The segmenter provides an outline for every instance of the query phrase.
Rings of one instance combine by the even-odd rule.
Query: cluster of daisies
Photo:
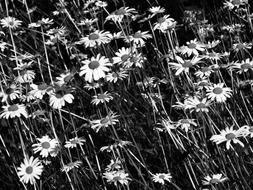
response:
[[[69,152],[71,148],[76,151],[80,159],[79,151],[86,156],[82,146],[86,143],[86,139],[77,135],[77,131],[87,126],[96,134],[100,135],[109,131],[119,142],[112,145],[101,147],[100,152],[107,151],[112,158],[105,168],[101,169],[98,158],[95,152],[95,161],[98,166],[99,175],[110,185],[128,187],[134,181],[124,159],[122,159],[123,152],[133,157],[135,161],[147,170],[151,180],[165,187],[169,184],[177,188],[167,163],[167,170],[154,173],[144,166],[143,158],[139,159],[126,147],[132,142],[126,141],[119,141],[118,132],[122,127],[127,125],[126,118],[122,119],[120,114],[116,112],[111,104],[114,100],[123,101],[118,106],[128,104],[134,105],[133,101],[121,98],[122,90],[131,91],[132,86],[138,90],[139,96],[153,109],[155,129],[159,136],[161,131],[168,134],[174,146],[181,151],[186,151],[185,144],[189,143],[200,150],[202,142],[196,143],[199,138],[194,138],[194,132],[207,131],[211,134],[209,140],[220,149],[224,143],[227,150],[234,149],[234,144],[238,144],[243,147],[253,136],[253,128],[250,123],[238,124],[228,106],[239,93],[238,86],[239,80],[250,80],[253,67],[253,59],[250,52],[253,45],[241,37],[247,27],[242,23],[226,24],[215,26],[207,21],[196,18],[202,13],[188,10],[185,14],[184,21],[196,36],[180,46],[177,37],[177,32],[178,23],[166,11],[163,7],[157,6],[152,7],[140,17],[136,9],[128,7],[121,7],[112,12],[107,10],[108,2],[97,0],[88,0],[82,7],[82,13],[89,16],[73,19],[62,0],[56,5],[56,9],[52,14],[55,18],[43,18],[33,23],[30,16],[34,10],[29,10],[29,23],[24,22],[12,16],[3,17],[0,21],[2,29],[0,33],[0,53],[9,64],[0,64],[1,79],[0,86],[1,108],[0,119],[14,120],[22,147],[24,160],[16,170],[22,183],[35,185],[42,175],[45,167],[51,164],[51,159],[58,157],[61,161],[61,171],[66,174],[71,184],[70,171],[82,170],[83,161],[69,156],[70,162],[66,162],[62,157],[62,151]],[[52,112],[59,116],[59,122],[65,133],[64,122],[71,123],[62,114],[69,114],[74,118],[86,122],[83,126],[71,132],[72,138],[68,138],[54,129],[52,120]],[[248,22],[253,32],[253,28],[248,11],[248,0],[230,0],[224,2],[224,9],[235,13]],[[205,174],[199,179],[203,186],[215,186],[228,180],[226,172],[222,173],[211,172]],[[26,32],[23,28],[35,35],[33,42],[38,50],[32,53],[26,52],[17,40]],[[227,110],[233,120],[234,124],[224,126],[216,125],[217,109]],[[52,126],[52,131],[45,134],[35,134],[30,128],[33,119]],[[83,99],[88,99],[96,113],[77,113],[75,109]],[[19,129],[18,124],[24,126],[33,136],[30,151],[24,144],[23,135]],[[71,29],[66,26],[57,27],[56,18],[67,17],[72,27]],[[131,29],[131,23],[145,24],[150,28],[145,31]],[[174,96],[173,100],[166,100],[167,95],[162,91],[168,88],[173,89]],[[157,60],[157,65],[153,66],[146,52],[152,52]],[[210,130],[200,126],[205,119],[210,119]],[[116,31],[107,31],[99,25],[113,25]],[[87,157],[84,158],[97,180],[97,177]],[[176,112],[180,117],[176,119],[172,116],[170,109]],[[106,15],[102,24],[98,18]],[[60,135],[64,136],[65,141],[58,140]],[[87,103],[87,112],[91,107]],[[89,133],[91,144],[95,148]],[[30,157],[27,152],[33,152]],[[60,51],[64,48],[64,55]],[[170,108],[166,107],[170,101]],[[135,108],[135,112],[142,112]],[[190,176],[190,182],[194,185]],[[68,57],[66,62],[64,56]],[[152,51],[146,47],[151,47]]]

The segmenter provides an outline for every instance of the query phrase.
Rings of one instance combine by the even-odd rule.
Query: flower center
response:
[[[244,44],[240,43],[236,45],[236,48],[239,49],[244,49],[245,48]]]
[[[66,83],[70,81],[72,77],[71,73],[70,75],[67,75],[66,78],[65,76],[63,80],[65,81],[63,82],[67,82]]]
[[[252,67],[252,65],[248,63],[245,63],[241,65],[241,68],[242,70],[247,69],[251,69]]]
[[[93,70],[97,69],[100,65],[100,63],[98,61],[94,60],[95,61],[91,61],[88,66],[89,68]]]
[[[78,142],[78,140],[74,139],[75,140],[71,140],[70,143],[73,144],[77,144]]]
[[[158,19],[158,23],[160,23],[160,24],[166,21],[167,20],[163,17],[162,17]]]
[[[210,68],[208,67],[204,67],[200,69],[202,70],[201,71],[204,73],[210,71]]]
[[[208,85],[208,82],[201,82],[200,81],[199,86],[202,86],[203,87]]]
[[[223,91],[223,89],[219,87],[217,87],[213,89],[213,93],[216,94],[221,94]]]
[[[160,179],[164,179],[165,177],[166,176],[162,174],[160,175],[159,176]]]
[[[183,119],[182,118],[181,123],[185,124],[189,124],[190,123],[188,119]]]
[[[194,43],[190,43],[188,46],[188,48],[193,49],[195,49],[197,45]]]
[[[62,98],[65,94],[65,91],[63,90],[58,90],[56,93],[56,97],[58,98]]]
[[[50,143],[48,142],[43,142],[41,145],[43,149],[49,149],[50,147]]]
[[[142,36],[143,35],[139,32],[137,32],[134,34],[134,38],[141,38]]]
[[[25,172],[28,174],[32,174],[33,172],[33,167],[32,166],[28,166],[27,168],[26,166]]]
[[[200,109],[205,108],[206,108],[206,105],[204,103],[200,103],[195,106]]]
[[[102,118],[100,121],[101,124],[105,124],[109,122],[109,118]]]
[[[18,110],[20,108],[16,105],[12,105],[8,107],[8,111],[13,112]]]
[[[99,35],[95,33],[93,33],[89,35],[88,38],[90,40],[95,40],[99,39]]]
[[[241,0],[232,0],[232,4],[236,5],[240,5],[241,4]]]
[[[215,178],[214,178],[210,180],[211,185],[212,184],[216,184],[220,182],[220,180]]]
[[[122,179],[120,176],[117,176],[113,177],[112,181],[118,181]]]
[[[253,132],[253,127],[250,127],[249,132]]]
[[[121,60],[124,62],[128,60],[130,56],[129,54],[125,54],[121,56]]]
[[[227,140],[231,140],[235,138],[236,137],[234,133],[229,133],[225,135],[225,137]]]
[[[118,76],[118,74],[114,72],[113,71],[112,76],[113,78],[117,78]]]
[[[185,61],[183,65],[183,67],[187,67],[185,68],[189,67],[188,68],[193,66],[192,62],[188,61]]]
[[[41,83],[43,84],[38,85],[38,90],[45,90],[47,88],[47,84],[45,83]]]
[[[122,15],[125,15],[126,13],[126,11],[122,8],[119,9],[114,12],[115,15],[120,15],[118,16]]]
[[[7,88],[5,91],[6,94],[9,95],[13,93],[14,91],[14,89],[12,88]]]
[[[100,99],[104,100],[106,97],[106,95],[104,94],[100,94],[96,97],[99,99]]]

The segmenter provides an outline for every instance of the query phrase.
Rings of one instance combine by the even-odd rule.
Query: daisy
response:
[[[25,69],[26,70],[21,70],[19,76],[17,76],[15,80],[20,83],[31,83],[35,77],[35,72],[33,70],[29,70]]]
[[[74,77],[74,73],[68,71],[68,72],[60,74],[59,78],[58,76],[57,78],[56,76],[57,82],[59,85],[60,86],[65,85],[63,84],[68,84]]]
[[[225,102],[227,98],[230,98],[232,94],[232,90],[228,87],[223,87],[224,85],[224,83],[217,83],[219,84],[215,84],[207,89],[207,97],[211,99],[212,101],[215,100],[218,102]]]
[[[242,129],[234,130],[233,127],[226,127],[225,130],[221,130],[219,135],[214,135],[209,139],[214,142],[218,145],[222,143],[226,142],[226,148],[229,149],[232,147],[231,142],[235,143],[236,145],[237,143],[240,144],[243,148],[244,146],[244,145],[238,138],[238,137],[245,136],[245,129]]]
[[[211,87],[211,83],[207,80],[204,78],[203,79],[199,81],[196,83],[194,83],[194,84],[198,90],[209,89],[207,88]]]
[[[35,179],[40,179],[40,177],[43,171],[43,167],[40,161],[36,158],[30,157],[29,159],[25,158],[23,163],[21,163],[20,167],[17,168],[17,173],[20,179],[23,183],[28,184],[26,183],[34,184],[36,183]]]
[[[199,55],[199,51],[201,52],[205,51],[205,45],[200,43],[200,42],[197,41],[197,39],[193,39],[195,40],[190,40],[190,42],[186,42],[187,46],[185,46],[181,47],[181,52],[183,55],[186,54],[189,56],[193,55],[197,56]]]
[[[234,9],[235,7],[238,8],[239,8],[240,5],[244,5],[248,3],[248,0],[228,0],[230,1],[225,1],[224,4],[224,8],[228,8],[230,10]]]
[[[79,42],[76,43],[79,44],[84,44],[86,48],[91,47],[96,47],[97,45],[106,44],[110,42],[112,38],[112,34],[111,36],[110,32],[106,31],[107,32],[97,30],[85,37],[81,38]]]
[[[234,45],[233,43],[232,49],[236,52],[242,51],[246,51],[252,48],[252,43],[235,43]]]
[[[107,74],[105,80],[106,78],[106,81],[115,83],[119,81],[119,80],[123,80],[128,77],[128,74],[126,70],[120,69],[121,70],[117,71]]]
[[[84,87],[85,89],[89,90],[93,90],[97,89],[102,86],[103,86],[103,83],[93,82],[91,83],[86,83]]]
[[[226,53],[218,53],[213,51],[211,52],[206,52],[206,54],[202,56],[204,58],[210,60],[216,61],[220,61],[222,57],[226,56],[230,55],[229,54],[225,52]]]
[[[70,92],[69,94],[69,90],[68,90],[64,87],[56,87],[55,92],[53,92],[51,93],[49,99],[50,97],[49,102],[50,100],[50,106],[51,106],[55,109],[61,109],[64,105],[65,107],[65,102],[67,102],[71,104],[73,101],[74,97]]]
[[[172,173],[156,173],[156,174],[152,176],[152,180],[157,183],[161,183],[163,186],[165,183],[165,181],[171,182],[172,177],[171,174]]]
[[[233,63],[230,67],[230,69],[235,70],[237,73],[242,74],[244,72],[248,72],[248,71],[253,69],[253,60],[250,60],[249,58],[245,60],[244,60],[241,62],[237,62],[237,61]]]
[[[119,116],[114,113],[110,113],[109,115],[103,118],[91,121],[91,128],[97,132],[100,132],[98,131],[102,128],[106,128],[112,125],[115,125],[120,121],[116,118]]]
[[[151,18],[156,15],[160,13],[164,13],[165,11],[166,10],[162,7],[158,6],[155,6],[148,9],[148,11],[153,14],[150,16]]]
[[[205,177],[204,176],[204,180],[202,180],[202,184],[205,185],[211,185],[221,183],[227,180],[229,178],[225,177],[222,177],[222,174],[214,174],[210,176],[211,175],[209,175]]]
[[[103,103],[108,102],[113,99],[113,98],[110,93],[106,92],[102,93],[101,93],[97,95],[93,96],[93,98],[91,102],[93,104],[97,105]]]
[[[197,126],[197,123],[195,123],[195,119],[181,119],[176,123],[176,127],[180,127],[184,130],[186,131],[184,132],[188,132],[192,125],[195,126]]]
[[[107,68],[113,65],[109,62],[109,59],[104,57],[99,54],[95,57],[93,57],[89,60],[82,61],[82,63],[85,65],[80,68],[80,70],[81,70],[79,74],[81,76],[85,75],[85,80],[89,82],[96,81],[102,78],[105,78],[106,74],[104,74],[110,70],[111,69]]]
[[[1,92],[0,93],[0,97],[2,98],[1,102],[7,102],[8,100],[12,100],[11,101],[16,99],[20,97],[21,94],[20,89],[19,90],[15,84],[11,84],[10,86],[6,88]]]
[[[129,181],[131,181],[131,178],[127,177],[130,175],[124,172],[126,171],[122,170],[118,170],[120,171],[113,171],[105,172],[103,175],[104,179],[105,177],[106,179],[109,184],[113,183],[116,187],[118,184],[118,183],[122,185],[128,185]]]
[[[18,117],[25,116],[23,117],[28,118],[28,113],[27,113],[25,105],[21,104],[14,104],[12,105],[2,106],[3,110],[4,109],[2,113],[0,114],[0,118],[4,118],[6,119]]]
[[[220,40],[216,40],[211,42],[209,41],[205,44],[205,48],[210,49],[214,48],[215,47],[219,44],[220,44],[221,41]]]
[[[130,17],[128,16],[134,16],[132,15],[136,13],[136,10],[133,8],[126,7],[122,7],[116,10],[106,17],[106,21],[111,20],[116,23],[121,23],[124,17],[126,16]]]
[[[252,126],[245,125],[240,128],[240,129],[245,131],[245,135],[243,136],[248,136],[249,134],[250,138],[253,138],[253,126]]]
[[[122,164],[122,163],[120,159],[116,158],[116,160],[111,159],[110,162],[111,163],[106,166],[105,171],[110,172],[108,171],[120,170],[122,167],[121,168]]]
[[[66,165],[64,165],[61,169],[62,172],[68,172],[73,169],[75,168],[79,168],[82,163],[82,161],[74,161],[76,162],[71,162]]]
[[[199,77],[203,79],[207,77],[207,78],[212,74],[210,73],[214,72],[211,67],[201,67],[199,70],[194,73],[197,77]]]
[[[76,138],[69,139],[69,141],[66,141],[65,145],[64,146],[64,147],[69,148],[76,148],[78,144],[79,146],[80,144],[80,146],[84,144],[82,143],[87,141],[86,140],[82,138],[74,137]]]
[[[40,154],[44,159],[44,157],[48,157],[49,153],[50,155],[51,153],[58,144],[59,143],[56,139],[52,139],[47,135],[46,135],[41,138],[35,138],[40,142],[32,145],[34,153],[40,152]]]
[[[43,83],[39,85],[33,84],[32,84],[29,86],[33,89],[30,91],[30,94],[39,99],[42,99],[45,94],[49,92],[50,88],[46,83]]]
[[[207,98],[205,98],[201,100],[198,97],[194,96],[196,97],[191,97],[186,100],[185,103],[185,109],[190,109],[190,112],[194,111],[199,112],[209,112],[208,106],[210,105],[210,101],[207,100]]]
[[[159,30],[164,33],[169,29],[174,28],[176,25],[176,21],[172,18],[168,17],[171,15],[165,15],[162,17],[158,18],[157,22],[154,24],[154,28],[153,29],[155,30]]]
[[[129,36],[129,41],[134,43],[134,44],[138,46],[139,44],[139,47],[143,47],[145,43],[144,39],[145,40],[146,40],[150,38],[152,38],[152,37],[149,33],[148,35],[148,31],[140,32],[142,31],[138,31],[133,35]]]
[[[189,73],[189,69],[191,68],[198,63],[202,59],[198,57],[194,57],[190,60],[183,60],[181,57],[177,56],[176,57],[176,61],[177,59],[178,63],[172,63],[174,62],[167,63],[172,66],[172,69],[176,70],[175,76],[176,75],[180,75],[182,73],[188,74]]]
[[[7,28],[14,29],[19,28],[17,27],[21,26],[22,21],[16,19],[16,18],[9,16],[7,17],[6,17],[0,20],[0,24],[1,24],[3,28]]]
[[[130,61],[130,60],[133,50],[129,48],[122,47],[121,49],[120,49],[115,53],[116,57],[113,57],[113,64],[117,64],[121,65],[125,63],[126,62]]]

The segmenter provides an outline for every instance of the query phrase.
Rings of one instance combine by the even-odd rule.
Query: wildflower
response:
[[[191,113],[192,111],[201,112],[209,112],[208,106],[210,105],[210,101],[207,100],[207,98],[205,98],[201,100],[198,97],[194,96],[196,97],[191,97],[186,100],[185,103],[185,109],[190,109]]]
[[[224,83],[217,83],[219,84],[214,84],[214,86],[208,88],[207,91],[207,97],[211,99],[212,101],[215,100],[218,102],[225,102],[227,98],[230,98],[232,94],[232,90],[228,87],[223,87],[224,85]]]
[[[108,173],[108,171],[103,174],[103,177],[106,178],[107,182],[111,184],[112,182],[116,187],[118,184],[118,183],[122,185],[128,185],[129,181],[131,181],[131,178],[127,177],[130,175],[124,172],[126,171],[122,170],[118,170],[120,171],[109,171]]]
[[[45,94],[48,93],[50,88],[49,87],[46,83],[43,83],[39,85],[33,84],[30,85],[30,86],[32,89],[30,92],[31,95],[39,99],[42,99]]]
[[[35,73],[34,71],[25,69],[26,70],[21,70],[19,76],[17,76],[16,81],[20,83],[31,83],[35,77]]]
[[[66,165],[64,165],[61,169],[62,172],[68,172],[73,169],[75,168],[79,168],[82,163],[82,161],[74,161],[76,162],[71,162]]]
[[[199,55],[199,51],[201,52],[205,51],[205,45],[200,43],[200,42],[197,41],[197,39],[193,39],[195,40],[190,40],[190,42],[186,42],[187,46],[184,46],[181,48],[181,52],[183,55],[186,54],[189,56],[193,55],[197,56]]]
[[[197,126],[197,123],[195,123],[194,119],[181,119],[176,123],[176,127],[180,127],[184,130],[186,131],[184,132],[188,132],[192,125],[195,126]]]
[[[64,105],[65,107],[65,102],[72,103],[74,98],[74,97],[70,92],[69,94],[69,90],[64,87],[56,87],[55,92],[52,92],[50,95],[50,106],[51,106],[55,109],[61,109]]]
[[[211,67],[203,67],[201,68],[199,69],[201,70],[196,71],[194,74],[198,77],[202,78],[203,79],[210,76],[213,71]]]
[[[15,84],[11,84],[10,86],[6,88],[1,92],[0,93],[0,97],[2,98],[1,102],[7,102],[8,100],[12,100],[11,101],[16,99],[20,97],[21,92],[20,91]]]
[[[204,180],[202,180],[202,184],[205,185],[211,185],[221,183],[227,180],[229,178],[225,177],[222,177],[222,174],[214,174],[210,176],[211,175],[209,175],[205,177],[204,176]]]
[[[110,113],[110,114],[103,118],[91,121],[91,128],[97,132],[102,128],[106,128],[112,125],[115,125],[120,121],[116,118],[119,116],[114,113]]]
[[[5,28],[15,29],[17,28],[21,25],[22,21],[16,19],[16,18],[9,16],[7,17],[6,17],[0,20],[0,23],[4,29]]]
[[[98,88],[102,86],[103,86],[103,84],[96,82],[91,82],[93,83],[88,83],[83,87],[88,90],[93,90]]]
[[[224,8],[229,8],[227,9],[231,10],[235,8],[239,8],[240,5],[243,5],[248,4],[248,0],[227,0],[229,1],[225,1],[224,4]]]
[[[117,157],[116,160],[111,159],[110,162],[110,164],[108,164],[105,170],[108,172],[110,171],[119,170],[123,167],[121,167],[122,163],[121,162]]]
[[[213,51],[211,52],[206,52],[206,54],[202,56],[204,58],[210,60],[217,61],[221,60],[221,58],[228,55],[227,53],[218,53]]]
[[[121,49],[120,49],[115,53],[117,57],[113,57],[113,64],[118,64],[120,65],[130,60],[132,52],[133,51],[129,48],[122,47]]]
[[[74,73],[68,71],[68,72],[60,74],[60,76],[55,78],[57,79],[57,83],[61,86],[68,83],[73,79],[74,75]]]
[[[37,138],[37,141],[38,139],[39,143],[34,144],[31,146],[35,148],[33,148],[34,153],[40,152],[40,155],[43,157],[48,157],[49,153],[50,155],[51,153],[58,144],[58,141],[56,139],[52,139],[47,135],[46,135],[41,138]]]
[[[98,0],[95,4],[96,6],[101,7],[107,7],[108,3],[107,5],[107,2]]]
[[[79,42],[76,43],[80,44],[84,44],[86,48],[90,47],[94,47],[98,45],[105,44],[109,43],[111,41],[112,37],[113,36],[109,33],[111,32],[105,31],[107,32],[97,30],[85,37],[81,38]]]
[[[203,79],[199,81],[196,83],[195,84],[197,89],[199,90],[208,89],[211,85],[209,81],[204,78]]]
[[[191,68],[198,63],[202,59],[198,57],[194,57],[190,60],[183,60],[181,57],[177,56],[176,55],[176,60],[180,63],[175,63],[171,62],[167,64],[171,65],[174,70],[176,70],[176,71],[175,75],[179,75],[184,72],[184,73],[188,74],[189,73],[189,69]]]
[[[232,49],[236,52],[242,51],[246,51],[252,48],[252,43],[235,43],[234,45],[233,43]]]
[[[243,132],[244,129],[245,135],[243,136],[248,136],[249,134],[250,138],[253,138],[253,126],[252,126],[245,125],[240,128]]]
[[[38,159],[39,158],[30,157],[29,159],[25,158],[23,163],[21,163],[20,167],[17,168],[17,173],[20,179],[20,181],[24,182],[25,184],[29,183],[31,184],[35,184],[35,179],[40,179],[40,177],[43,171],[43,167],[41,163]]]
[[[48,18],[43,18],[37,22],[39,25],[52,25],[53,24],[53,20]]]
[[[0,118],[4,118],[6,119],[18,117],[25,116],[23,117],[28,118],[28,113],[27,113],[25,105],[21,104],[14,104],[12,105],[2,106],[3,110],[4,109],[0,116]]]
[[[91,102],[93,104],[97,105],[103,103],[108,102],[113,99],[113,98],[110,93],[104,92],[105,93],[101,93],[97,95],[93,96],[93,98]]]
[[[221,130],[219,135],[213,135],[210,140],[214,142],[218,145],[222,143],[226,142],[226,148],[229,149],[232,147],[231,142],[235,143],[236,145],[237,143],[240,144],[243,148],[244,146],[244,145],[238,138],[242,136],[245,136],[245,130],[243,129],[234,130],[233,127],[226,127],[225,130]]]
[[[159,30],[164,33],[169,29],[171,29],[175,27],[176,23],[176,21],[172,18],[168,17],[171,15],[165,15],[162,17],[158,18],[157,22],[154,25],[154,30]]]
[[[127,17],[132,16],[136,13],[136,10],[133,8],[126,7],[122,7],[116,10],[106,17],[106,21],[111,20],[116,23],[121,23],[124,17],[127,16]]]
[[[253,60],[250,60],[249,58],[245,60],[244,60],[241,62],[237,62],[237,61],[233,63],[230,67],[230,69],[235,70],[236,70],[237,73],[242,74],[244,72],[248,72],[246,71],[252,70],[253,66]]]
[[[209,41],[205,44],[205,48],[210,49],[211,49],[217,46],[220,42],[220,40],[216,40],[211,42]]]
[[[96,81],[100,79],[106,77],[105,72],[107,72],[111,69],[107,68],[112,65],[109,61],[110,60],[99,54],[95,57],[93,57],[89,60],[82,61],[82,64],[83,62],[84,66],[82,66],[80,70],[81,70],[79,74],[81,76],[85,75],[85,80],[89,82]]]
[[[128,77],[128,74],[126,70],[120,69],[119,71],[115,71],[106,75],[106,81],[115,83],[119,80],[122,80]]]
[[[148,31],[140,32],[142,31],[138,31],[133,35],[129,36],[129,41],[134,43],[134,44],[138,46],[139,45],[140,47],[144,46],[145,42],[144,40],[146,40],[150,38],[152,38],[152,37],[149,33],[148,35]]]
[[[80,144],[80,146],[84,144],[82,143],[87,141],[86,140],[82,138],[74,137],[76,138],[69,139],[69,141],[66,141],[65,145],[64,146],[64,147],[69,148],[76,148],[78,144],[79,146]]]
[[[151,18],[156,15],[160,13],[164,13],[165,11],[165,9],[164,8],[159,6],[157,6],[149,8],[149,12],[153,14],[150,16]]]
[[[163,186],[165,183],[165,181],[171,182],[172,177],[171,174],[172,173],[156,173],[156,174],[152,176],[152,180],[157,183],[157,182],[162,184]]]

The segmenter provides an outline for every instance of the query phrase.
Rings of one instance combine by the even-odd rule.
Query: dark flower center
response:
[[[41,145],[43,149],[49,149],[50,147],[50,143],[48,142],[43,142]]]
[[[91,61],[88,66],[89,68],[93,70],[97,69],[100,65],[100,63],[98,61],[94,60],[95,61]]]
[[[227,140],[231,140],[235,138],[236,137],[234,133],[229,133],[225,135],[225,137]]]
[[[41,83],[43,84],[38,85],[38,90],[45,90],[47,88],[47,84],[45,83]]]
[[[100,121],[101,124],[105,124],[109,122],[110,121],[109,118],[105,117],[107,118],[102,118]]]
[[[223,89],[219,87],[217,87],[213,89],[213,93],[216,94],[221,94],[223,91]]]
[[[206,108],[206,105],[204,103],[200,103],[195,106],[200,109],[205,108]]]
[[[118,181],[122,179],[120,176],[117,176],[113,177],[112,181]]]
[[[190,123],[188,119],[183,119],[182,118],[181,123],[185,124],[189,124]]]
[[[5,91],[6,94],[9,95],[13,93],[14,91],[14,89],[12,88],[7,88]]]
[[[100,94],[96,97],[99,99],[100,99],[104,100],[106,97],[106,95],[104,94]]]
[[[8,111],[13,112],[18,110],[20,108],[16,105],[12,105],[8,107]]]
[[[127,12],[122,8],[119,9],[114,12],[115,15],[120,15],[118,16],[122,15],[125,15]]]
[[[252,67],[252,65],[248,63],[245,63],[241,65],[241,68],[242,70],[247,69],[251,69]]]
[[[78,142],[78,140],[74,139],[75,140],[71,140],[70,143],[73,144],[77,144]]]
[[[240,5],[241,4],[241,0],[232,0],[232,4],[236,5]]]
[[[27,168],[26,166],[25,172],[28,174],[32,174],[33,172],[33,167],[32,166],[28,166]]]
[[[187,48],[194,49],[198,46],[194,43],[191,43],[187,46],[189,47]]]
[[[66,83],[70,81],[72,77],[72,75],[70,74],[68,75],[65,77],[64,76],[64,80],[63,78],[64,82],[66,82]]]
[[[253,132],[253,127],[250,127],[249,132]]]
[[[63,90],[58,90],[56,93],[56,97],[58,98],[62,98],[65,94],[65,91]]]
[[[143,35],[139,32],[137,32],[134,34],[134,38],[141,38],[142,36]]]
[[[212,184],[216,184],[220,182],[220,180],[215,178],[214,178],[210,180],[211,185]]]
[[[165,177],[166,176],[162,174],[160,175],[159,176],[160,179],[164,179]]]
[[[210,71],[210,68],[208,67],[204,67],[200,69],[202,70],[201,71],[204,73]]]
[[[113,78],[117,78],[118,76],[118,74],[114,72],[113,71],[112,76]]]
[[[188,61],[185,61],[183,65],[183,67],[187,67],[185,68],[189,67],[188,68],[193,66],[192,62]]]
[[[99,35],[95,33],[93,33],[89,35],[88,38],[90,40],[95,40],[99,39]]]
[[[166,21],[167,20],[163,17],[162,17],[158,19],[158,23],[160,23],[160,24]]]
[[[125,54],[121,56],[121,60],[124,62],[128,60],[130,56],[129,54]]]
[[[244,49],[245,48],[244,44],[240,43],[236,45],[236,48],[239,49]]]

